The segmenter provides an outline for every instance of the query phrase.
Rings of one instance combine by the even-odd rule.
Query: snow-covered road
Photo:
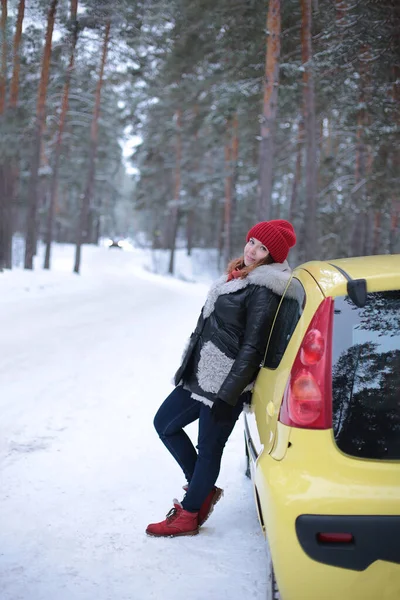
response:
[[[80,278],[65,272],[0,274],[0,600],[221,600],[261,600],[265,597],[264,543],[258,526],[250,482],[244,476],[242,422],[237,426],[227,446],[219,482],[226,495],[196,538],[150,539],[143,533],[148,522],[163,518],[184,481],[173,460],[157,438],[151,422],[156,408],[172,388],[170,381],[177,366],[185,340],[193,327],[207,290],[205,284],[191,284],[149,274],[140,269],[138,255],[99,249],[86,250],[87,267]],[[188,430],[194,436],[195,426]]]

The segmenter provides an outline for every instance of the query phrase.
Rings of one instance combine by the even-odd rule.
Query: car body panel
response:
[[[268,540],[275,572],[282,600],[376,600],[392,600],[400,598],[400,563],[377,560],[362,571],[328,565],[311,558],[304,552],[297,537],[295,523],[299,515],[400,515],[400,461],[361,459],[346,455],[336,445],[332,430],[314,430],[289,427],[278,421],[281,402],[294,360],[311,319],[324,296],[345,296],[347,292],[347,279],[334,265],[340,267],[353,279],[366,279],[368,292],[400,289],[400,255],[359,258],[307,263],[294,270],[294,277],[299,279],[306,292],[306,305],[278,368],[274,370],[262,368],[256,382],[251,412],[245,415],[245,430],[248,444],[257,437],[257,452],[253,451],[250,464],[260,522]]]
[[[282,460],[286,454],[288,448],[290,443],[290,436],[292,428],[281,423],[277,421],[275,432],[274,446],[269,454],[276,460]]]
[[[343,270],[353,279],[367,279],[367,292],[382,291],[393,289],[393,278],[396,272],[400,277],[400,255],[380,255],[382,256],[361,257],[323,261],[314,261],[303,264],[301,268],[308,271],[314,278],[318,285],[326,296],[341,296],[346,295],[347,279],[334,267],[336,266]]]
[[[270,453],[275,444],[275,437],[278,417],[283,395],[293,362],[295,356],[312,317],[324,297],[316,288],[314,280],[306,270],[298,269],[295,273],[295,277],[302,285],[305,291],[307,299],[306,309],[301,318],[292,336],[287,349],[278,369],[262,368],[257,378],[253,393],[252,409],[247,416],[247,420],[250,431],[254,432],[254,438],[261,441],[254,445]],[[313,292],[308,299],[308,294],[311,289]]]
[[[284,461],[277,461],[265,452],[260,455],[252,471],[261,509],[263,526],[268,537],[275,572],[282,600],[298,600],[303,597],[308,600],[332,599],[351,600],[365,600],[379,594],[380,599],[400,598],[400,564],[378,561],[362,572],[324,565],[308,557],[299,545],[294,525],[297,517],[304,514],[359,515],[398,515],[400,511],[400,465],[398,461],[380,463],[347,457],[337,449],[332,438],[332,430],[318,430],[312,431],[292,428],[290,435],[290,446],[286,453]],[[385,572],[391,579],[398,592],[397,596],[385,595],[380,588]],[[334,582],[334,589],[326,589],[326,581]],[[299,590],[307,590],[307,596],[298,596]],[[369,583],[364,587],[365,577]],[[370,577],[371,570],[375,575]]]

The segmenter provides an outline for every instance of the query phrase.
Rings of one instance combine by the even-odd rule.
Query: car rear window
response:
[[[336,444],[343,452],[356,457],[374,459],[400,459],[400,291],[370,293],[365,307],[357,308],[348,297],[335,298],[333,338],[332,375],[333,407],[333,427]]]

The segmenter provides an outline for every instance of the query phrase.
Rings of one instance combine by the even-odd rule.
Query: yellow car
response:
[[[244,418],[248,469],[252,479],[259,518],[267,542],[268,600],[400,600],[400,254],[305,263],[296,269],[278,309],[270,336],[264,361],[255,385],[252,406]]]

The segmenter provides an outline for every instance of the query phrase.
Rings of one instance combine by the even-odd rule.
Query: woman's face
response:
[[[259,262],[265,258],[269,255],[268,249],[260,241],[255,238],[250,238],[248,242],[244,248],[244,260],[245,266],[250,266],[255,264]]]

